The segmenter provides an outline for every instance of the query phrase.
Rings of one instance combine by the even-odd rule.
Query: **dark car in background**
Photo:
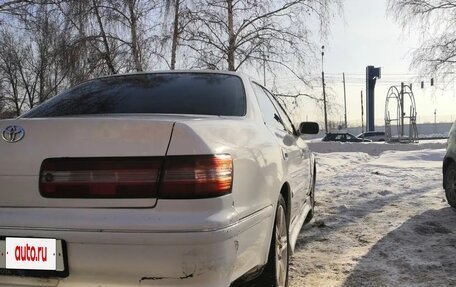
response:
[[[446,197],[449,204],[454,208],[456,208],[456,121],[452,127],[449,133],[449,137],[448,141],[447,152],[444,159],[443,166],[443,184],[445,191]]]
[[[372,141],[378,142],[385,141],[386,135],[385,137],[385,132],[375,131],[371,131],[369,132],[365,132],[358,135],[357,134],[357,138],[364,139],[368,139]]]
[[[366,139],[362,139],[358,138],[353,135],[349,133],[328,133],[323,137],[322,141],[329,141],[348,142],[373,142],[370,140]]]

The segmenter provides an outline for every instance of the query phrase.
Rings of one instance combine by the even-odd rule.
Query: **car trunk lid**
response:
[[[134,161],[137,157],[143,160],[165,158],[174,123],[172,119],[153,117],[83,117],[74,118],[23,119],[0,121],[0,127],[1,131],[10,126],[20,127],[25,131],[22,139],[14,143],[10,143],[4,140],[0,140],[0,154],[2,159],[0,163],[0,206],[5,207],[154,207],[157,201],[156,196],[150,196],[146,198],[130,198],[126,196],[122,198],[53,198],[45,197],[40,194],[40,169],[44,161],[48,159],[58,159],[62,161],[73,159],[116,159],[121,158]],[[109,177],[105,171],[99,169],[95,173],[91,170],[90,174],[92,179],[98,180],[97,184]],[[59,178],[68,178],[68,173],[60,171]],[[116,162],[112,168],[117,172],[122,169]],[[79,171],[79,179],[89,173]],[[119,172],[123,176],[132,176],[131,173]],[[74,179],[74,174],[69,177]],[[139,177],[137,172],[134,176]]]

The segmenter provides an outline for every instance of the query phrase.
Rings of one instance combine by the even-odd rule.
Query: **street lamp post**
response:
[[[328,133],[327,113],[327,108],[326,97],[325,86],[324,67],[323,63],[324,57],[324,46],[321,46],[322,50],[321,54],[322,58],[322,83],[323,93],[324,111],[325,130],[326,133]]]

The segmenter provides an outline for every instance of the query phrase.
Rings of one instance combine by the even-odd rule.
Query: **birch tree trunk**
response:
[[[100,31],[100,33],[104,47],[105,52],[104,50],[103,56],[108,67],[112,75],[113,74],[117,74],[117,72],[114,66],[113,60],[111,56],[111,53],[109,45],[102,20],[100,15],[99,8],[98,4],[96,0],[92,0],[93,7],[95,15],[96,16]]]
[[[137,19],[138,21],[137,16],[135,12],[135,5],[134,0],[127,0],[129,15],[130,13],[130,23],[131,43],[132,55],[135,65],[136,71],[140,72],[144,70],[143,69],[141,58],[141,53],[140,53],[138,37],[137,32],[138,28]]]
[[[228,33],[228,47],[227,54],[228,70],[232,71],[236,71],[235,64],[235,47],[236,41],[234,29],[234,25],[233,0],[225,0],[227,1]]]
[[[170,70],[175,70],[176,62],[176,58],[178,43],[180,19],[179,15],[180,11],[180,0],[175,0],[174,14],[173,33],[172,39],[171,56]]]

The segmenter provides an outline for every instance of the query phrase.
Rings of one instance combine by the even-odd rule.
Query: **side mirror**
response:
[[[302,134],[318,134],[320,130],[319,127],[318,123],[314,122],[302,122],[299,127],[299,133]]]

